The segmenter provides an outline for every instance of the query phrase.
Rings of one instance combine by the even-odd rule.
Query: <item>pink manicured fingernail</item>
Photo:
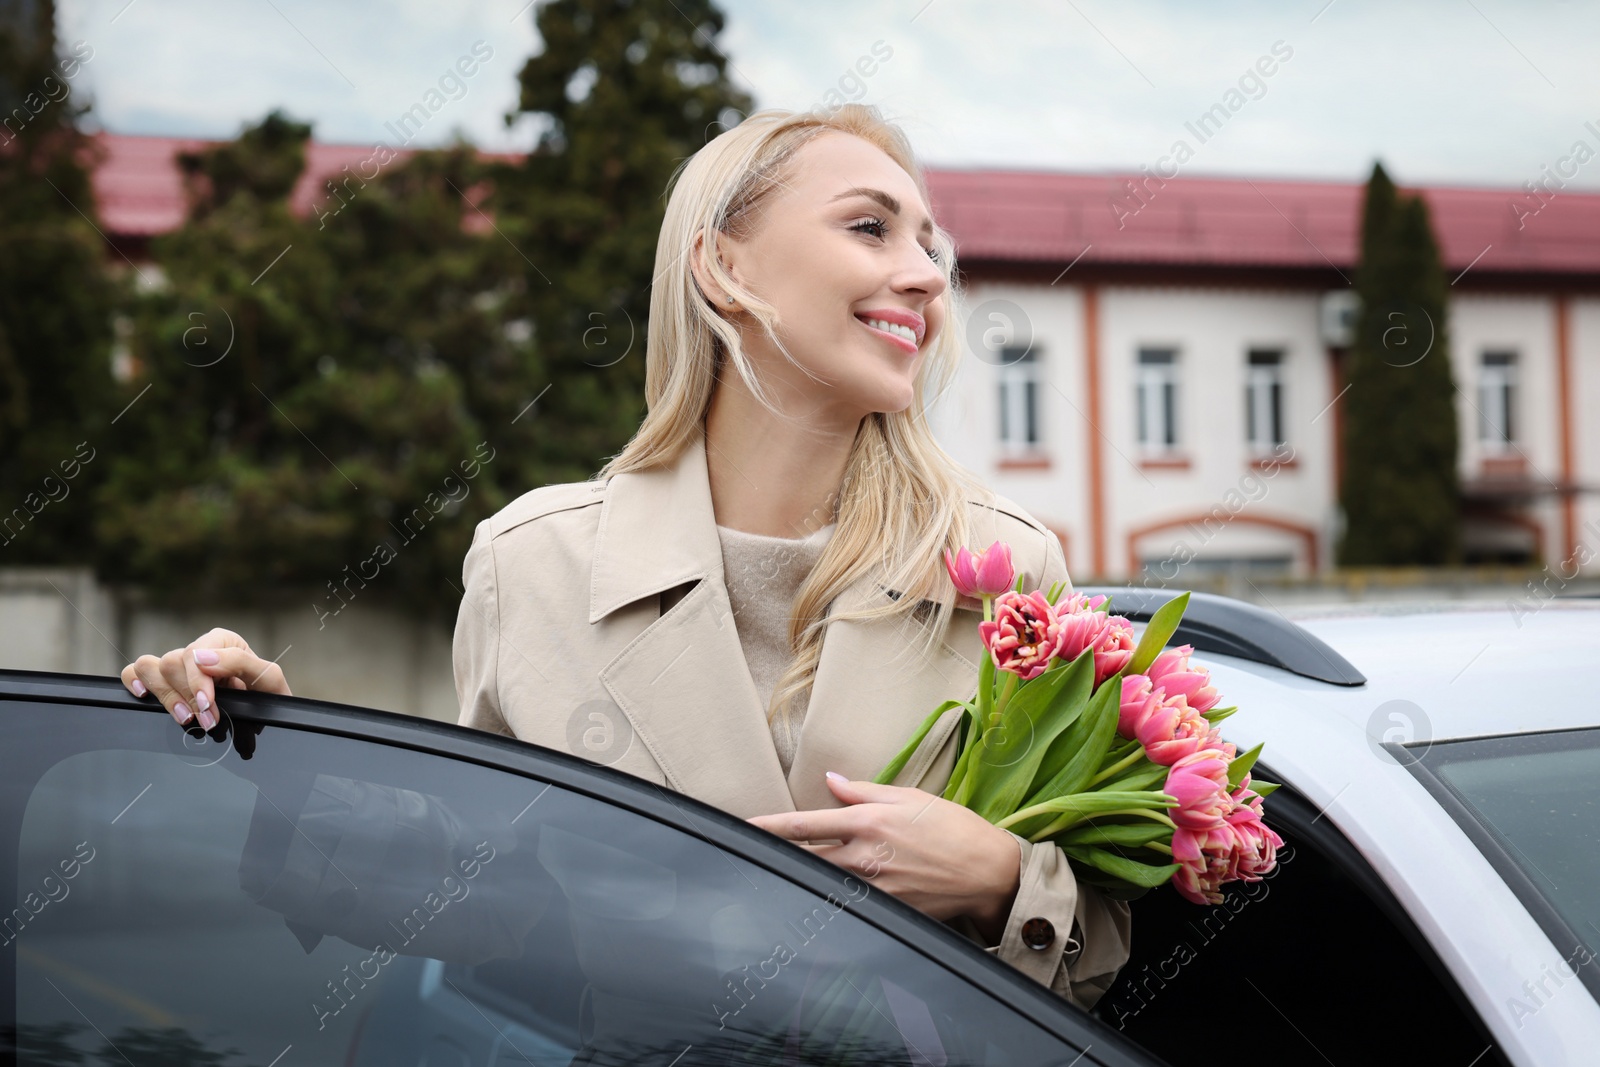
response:
[[[199,709],[202,714],[206,712],[210,709],[210,701],[203,689],[196,694],[196,702]]]
[[[139,679],[134,679],[131,684],[131,688],[136,696],[143,697],[148,692],[146,687]]]
[[[848,779],[844,776],[832,771],[828,771],[825,775],[829,778],[841,782],[848,782]]]
[[[174,705],[172,710],[177,715],[179,723],[186,725],[190,722],[193,717],[193,713],[184,702],[180,701]]]
[[[197,664],[206,665],[216,665],[219,661],[219,655],[215,650],[211,649],[200,648],[193,651],[194,658]]]
[[[212,712],[206,711],[200,713],[199,718],[201,724],[204,729],[208,731],[214,728],[217,724],[217,716]]]

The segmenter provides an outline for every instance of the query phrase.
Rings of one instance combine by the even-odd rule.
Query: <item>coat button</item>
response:
[[[1035,917],[1025,921],[1021,929],[1021,937],[1024,944],[1035,950],[1043,950],[1049,947],[1056,939],[1056,933],[1052,923],[1048,919],[1041,917]]]

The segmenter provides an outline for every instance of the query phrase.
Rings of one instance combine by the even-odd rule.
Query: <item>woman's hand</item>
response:
[[[1014,837],[967,808],[918,789],[847,780],[830,774],[827,785],[847,807],[756,816],[747,821],[794,842],[855,873],[941,922],[963,914],[970,916],[989,943],[998,942],[1020,882],[1020,850]]]
[[[135,696],[154,695],[180,724],[187,725],[196,719],[206,731],[215,727],[218,721],[215,699],[216,686],[292,695],[278,664],[258,658],[244,639],[228,629],[215,628],[188,645],[169,651],[159,658],[147,653],[122,669],[121,680]]]

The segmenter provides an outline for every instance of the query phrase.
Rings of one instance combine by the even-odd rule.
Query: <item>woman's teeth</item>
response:
[[[915,345],[917,341],[915,332],[911,328],[898,324],[890,323],[886,321],[874,319],[863,319],[865,323],[874,328],[899,336]]]

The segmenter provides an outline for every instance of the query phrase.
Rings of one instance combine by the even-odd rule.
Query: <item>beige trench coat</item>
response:
[[[743,816],[841,806],[823,781],[829,769],[856,780],[871,780],[939,702],[970,697],[976,686],[981,603],[962,599],[932,666],[903,654],[902,619],[829,624],[790,774],[785,777],[733,623],[709,488],[703,436],[696,437],[672,467],[614,475],[606,481],[554,484],[529,491],[478,525],[464,564],[464,594],[454,635],[453,662],[462,724],[590,758]],[[1022,853],[1021,883],[998,945],[986,945],[966,917],[950,921],[953,929],[1085,1009],[1100,998],[1130,954],[1129,906],[1077,882],[1060,850],[1013,835]],[[998,495],[990,507],[973,501],[974,548],[1006,540],[1029,589],[1068,577],[1059,541],[1027,513]],[[954,765],[958,708],[939,720],[893,784],[941,793]],[[1021,926],[1035,916],[1050,920],[1056,939],[1040,951],[1022,943]],[[853,583],[835,603],[857,604],[890,593],[870,576]],[[609,732],[610,745],[603,754],[584,749]]]

